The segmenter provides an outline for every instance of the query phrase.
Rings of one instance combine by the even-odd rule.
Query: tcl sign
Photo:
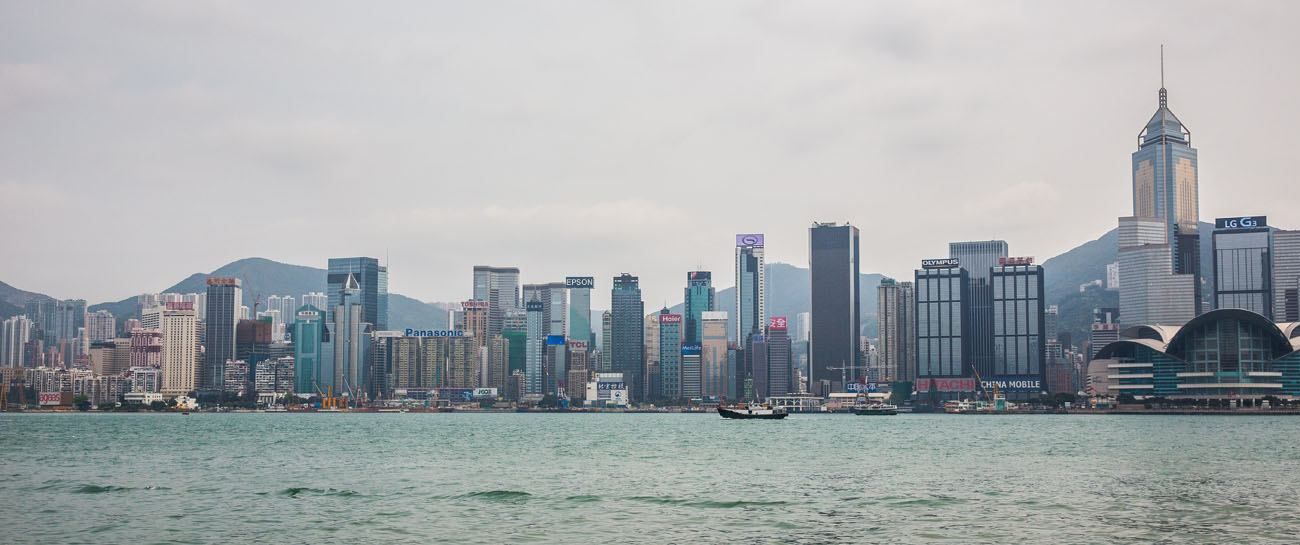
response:
[[[1249,229],[1267,226],[1267,216],[1244,216],[1246,217],[1216,218],[1216,229]]]

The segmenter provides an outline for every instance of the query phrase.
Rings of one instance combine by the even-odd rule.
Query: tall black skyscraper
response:
[[[209,277],[207,281],[206,304],[204,326],[206,331],[204,361],[199,387],[211,393],[218,393],[224,390],[225,365],[227,361],[236,359],[236,338],[240,307],[242,306],[242,290],[240,278]]]
[[[859,231],[855,226],[830,223],[815,223],[810,229],[810,258],[811,298],[809,352],[811,392],[824,395],[828,393],[820,385],[829,383],[833,391],[843,391],[842,378],[847,375],[851,380],[866,373],[859,356],[860,335],[859,242]],[[851,367],[856,371],[847,374],[836,368]]]
[[[329,258],[328,263],[327,285],[329,310],[328,315],[332,324],[332,310],[342,302],[344,290],[349,274],[353,275],[359,288],[359,296],[363,311],[362,322],[372,324],[376,330],[388,330],[388,271],[386,266],[380,266],[378,258],[362,257],[350,258]]]
[[[644,343],[644,306],[638,278],[626,273],[613,278],[613,286],[611,294],[611,372],[623,373],[623,378],[632,400],[639,401],[643,393]]]

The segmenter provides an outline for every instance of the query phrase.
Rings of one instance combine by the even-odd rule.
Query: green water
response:
[[[725,543],[1082,543],[1297,542],[1300,530],[1300,419],[1292,417],[998,416],[901,415],[896,417],[796,415],[782,421],[728,421],[714,415],[652,414],[555,415],[513,414],[390,414],[0,415],[0,542],[7,543]]]

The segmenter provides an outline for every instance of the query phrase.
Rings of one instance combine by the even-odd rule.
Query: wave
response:
[[[774,506],[785,505],[789,502],[782,501],[742,500],[721,501],[717,500],[692,500],[669,497],[647,496],[635,496],[627,498],[628,500],[665,505],[680,505],[688,507],[709,508],[722,508],[769,507]]]
[[[294,498],[305,495],[318,496],[332,496],[345,497],[360,496],[361,494],[351,490],[328,488],[323,489],[307,487],[290,487],[279,492],[280,495],[287,497]]]
[[[463,498],[470,498],[481,499],[489,501],[518,501],[525,500],[533,495],[525,491],[502,490],[492,490],[490,491],[473,492],[459,496]]]

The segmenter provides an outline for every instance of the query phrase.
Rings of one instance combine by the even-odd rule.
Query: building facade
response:
[[[684,343],[695,345],[702,342],[703,329],[702,316],[704,312],[715,311],[715,290],[711,284],[711,271],[692,271],[687,273],[687,285],[685,289],[683,318],[684,322]]]
[[[360,322],[370,324],[377,330],[388,330],[388,307],[389,303],[388,282],[388,267],[380,265],[378,258],[366,257],[348,257],[328,259],[327,282],[328,308],[333,309],[342,303],[345,291],[349,289],[349,275],[356,286],[356,295],[352,297],[353,302],[362,306],[362,312],[359,318]]]
[[[207,287],[206,300],[206,314],[204,320],[204,361],[201,388],[211,392],[220,392],[224,390],[225,362],[236,358],[235,350],[239,308],[242,304],[242,284],[239,278],[219,277],[209,277],[206,282]]]
[[[1244,309],[1265,316],[1273,316],[1274,291],[1272,285],[1273,250],[1272,245],[1272,234],[1264,216],[1218,218],[1212,236],[1212,257],[1214,284],[1214,308],[1233,308]]]
[[[523,302],[521,298],[519,278],[520,272],[518,268],[510,267],[476,266],[473,269],[473,299],[489,302],[489,336],[496,336],[504,330],[506,316],[511,310],[523,310]]]
[[[621,373],[628,389],[633,397],[632,401],[638,401],[642,392],[644,359],[643,347],[644,307],[638,278],[626,273],[613,278],[613,286],[611,292],[611,321],[610,336],[611,372]]]
[[[1273,262],[1271,283],[1273,288],[1273,319],[1278,322],[1300,322],[1300,231],[1280,230],[1273,232]]]
[[[1046,360],[1047,330],[1044,297],[1043,269],[1039,265],[1025,264],[993,266],[991,277],[993,312],[993,363],[988,369],[979,369],[981,379],[997,382],[1008,400],[1025,400],[1036,398],[1046,390]]]
[[[765,243],[763,234],[737,234],[736,238],[735,259],[735,296],[734,339],[743,345],[746,336],[760,332],[766,319],[766,286]]]
[[[324,311],[311,305],[304,305],[296,309],[292,336],[293,340],[295,364],[294,371],[294,391],[301,394],[313,394],[328,387],[333,387],[332,361],[328,367],[324,366],[325,359],[324,346],[329,342]]]
[[[728,375],[728,313],[721,311],[709,311],[701,314],[702,337],[701,341],[702,395],[706,396],[729,397],[727,385],[730,379]]]
[[[809,229],[810,267],[811,288],[810,293],[810,338],[809,343],[810,389],[812,393],[824,396],[832,392],[842,392],[845,386],[842,382],[846,376],[850,382],[861,377],[865,371],[859,357],[860,335],[860,286],[859,231],[856,226],[831,223],[816,223]],[[847,367],[852,370],[847,374],[835,368]]]

